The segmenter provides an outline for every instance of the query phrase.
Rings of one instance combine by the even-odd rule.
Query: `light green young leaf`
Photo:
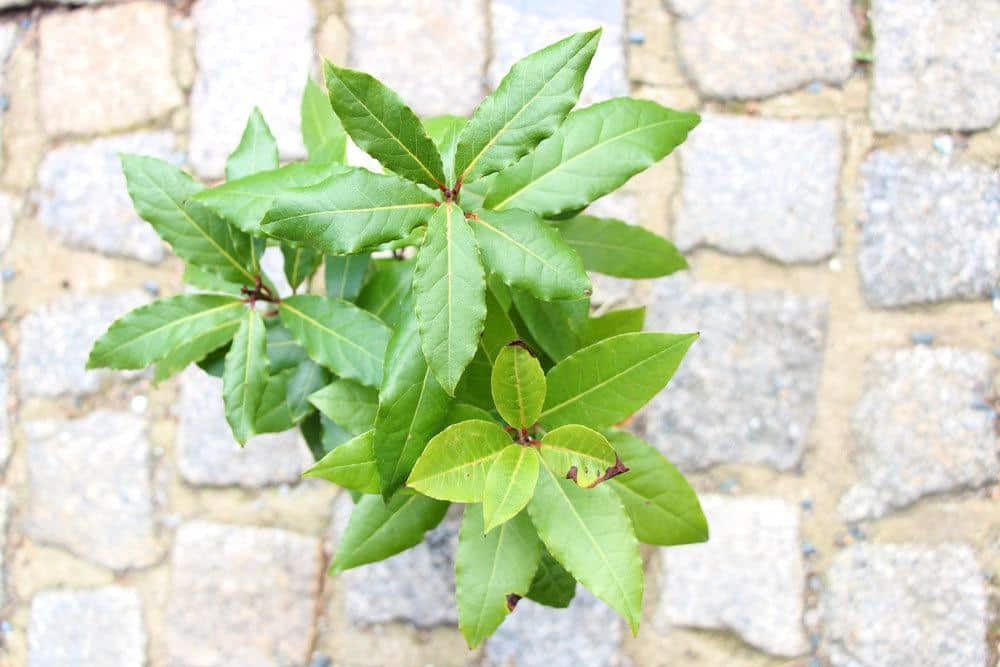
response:
[[[547,355],[556,361],[562,360],[577,350],[585,329],[590,305],[589,298],[572,301],[563,301],[547,302],[539,300],[520,290],[512,290],[515,307],[530,335]]]
[[[287,280],[294,292],[303,282],[307,282],[323,260],[323,256],[312,248],[282,243],[281,246],[283,258],[283,269]]]
[[[502,427],[492,422],[474,420],[451,425],[432,438],[415,464],[407,482],[408,486],[430,497],[457,502],[472,503],[481,501],[489,466],[512,441]]]
[[[378,391],[372,388],[364,386],[354,380],[338,379],[310,395],[309,400],[319,411],[350,432],[358,434],[372,429],[378,408]]]
[[[681,473],[651,445],[625,431],[611,431],[609,435],[611,442],[630,470],[608,481],[608,485],[621,499],[631,519],[638,539],[645,543],[668,546],[708,541],[709,532],[708,525],[695,492]]]
[[[308,399],[311,395],[329,383],[331,379],[330,372],[307,357],[298,365],[288,383],[287,401],[292,419],[296,422],[300,421],[316,409]]]
[[[203,357],[232,337],[239,325],[244,308],[241,300],[230,296],[203,294],[186,294],[159,299],[131,311],[112,323],[108,330],[93,345],[87,363],[87,369],[103,367],[118,369],[139,369],[165,358],[179,348],[184,361],[182,367]]]
[[[316,164],[343,163],[346,158],[347,135],[340,121],[333,112],[327,95],[313,80],[307,79],[300,108],[302,135],[309,157],[309,161]]]
[[[516,517],[484,536],[483,511],[479,505],[470,505],[465,508],[455,560],[455,580],[460,629],[470,648],[474,648],[492,634],[514,608],[517,598],[527,594],[542,553],[542,546],[530,520],[525,514]]]
[[[579,257],[560,237],[558,232],[535,214],[519,209],[497,212],[480,209],[470,221],[486,266],[507,284],[515,288],[522,289],[543,300],[568,299],[579,299],[591,295],[591,282]]]
[[[325,259],[325,272],[324,279],[326,296],[353,302],[358,296],[363,286],[371,260],[369,253],[351,255],[328,255]],[[380,315],[363,306],[361,306],[379,318]]]
[[[269,376],[255,419],[255,433],[273,433],[285,431],[294,427],[295,423],[289,410],[288,399],[288,384],[295,371],[290,369]]]
[[[599,429],[607,428],[629,417],[666,386],[688,349],[698,337],[697,333],[681,334],[659,333],[631,333],[606,339],[571,355],[549,370],[547,377],[547,395],[540,421],[550,427],[568,424],[580,424]]]
[[[459,140],[455,158],[455,171],[465,183],[504,169],[515,162],[556,131],[578,100],[586,72],[594,55],[601,34],[599,30],[574,34],[531,54],[514,64],[493,93],[484,99],[466,125]]]
[[[616,453],[604,435],[584,426],[576,424],[569,424],[550,431],[543,436],[538,452],[546,466],[556,474],[575,481],[580,487],[590,487],[595,485],[610,467],[616,464]]]
[[[420,342],[415,317],[410,313],[392,338],[386,352],[386,372],[379,394],[380,403],[375,422],[375,451],[381,483],[380,487],[384,498],[388,499],[403,485],[431,437],[439,430],[449,409],[450,399],[429,369],[420,350]]]
[[[561,566],[548,551],[544,550],[537,570],[528,593],[526,597],[540,604],[557,608],[567,608],[575,596],[577,583],[575,578]]]
[[[527,504],[533,495],[537,480],[540,465],[538,453],[534,447],[512,444],[505,448],[490,466],[486,476],[482,508],[485,523],[484,532],[488,532],[515,517]]]
[[[618,277],[637,279],[665,276],[688,267],[686,260],[672,243],[658,235],[641,227],[614,219],[579,215],[567,220],[554,223],[566,243],[576,251],[587,270]]]
[[[128,190],[138,214],[151,225],[181,259],[217,274],[228,281],[241,284],[252,284],[254,280],[251,242],[248,236],[239,234],[209,210],[189,200],[203,187],[187,174],[171,164],[155,158],[132,155],[122,155],[121,160]]]
[[[499,210],[518,208],[530,210],[544,217],[548,217],[583,208],[600,197],[616,189],[633,176],[669,154],[699,122],[698,114],[677,112],[649,100],[614,98],[570,113],[558,130],[518,163],[498,176],[484,203],[484,207]]]
[[[375,270],[370,280],[361,288],[361,292],[357,296],[357,305],[373,314],[394,329],[398,329],[405,317],[409,317],[412,312],[412,277],[414,265],[414,260],[389,260],[375,260]]]
[[[223,376],[223,397],[226,418],[237,441],[242,445],[255,433],[255,420],[268,380],[269,365],[266,350],[265,328],[262,316],[255,309],[245,309],[245,315],[235,336],[230,351],[226,354]]]
[[[435,211],[434,198],[416,185],[391,174],[377,174],[361,169],[348,169],[310,187],[287,191],[277,196],[262,222],[262,227],[267,234],[280,239],[303,244],[329,255],[353,254],[374,249],[378,245],[404,238],[417,227],[424,224]]]
[[[538,361],[522,343],[514,342],[504,347],[497,357],[492,370],[491,383],[492,394],[496,408],[502,418],[513,427],[527,429],[534,425],[540,415],[546,392],[546,383],[544,374]]]
[[[540,537],[551,554],[579,581],[595,595],[621,614],[628,622],[634,635],[638,632],[643,589],[643,571],[639,545],[626,512],[617,496],[603,485],[590,489],[581,488],[542,466],[534,496],[528,505],[527,510]]]
[[[382,560],[419,544],[423,539],[424,533],[436,527],[444,517],[448,508],[448,503],[411,493],[399,493],[388,504],[376,495],[366,495],[357,503],[342,536],[330,568],[331,575],[365,564]]]
[[[252,174],[277,168],[278,164],[278,148],[277,143],[259,108],[254,107],[249,117],[238,146],[228,158],[225,167],[225,173],[227,181],[239,179]]]
[[[379,494],[379,486],[377,469],[374,452],[374,430],[368,430],[347,442],[337,446],[303,473],[303,477],[321,478],[345,488],[367,494]]]
[[[426,239],[418,255],[413,280],[415,312],[420,331],[422,349],[429,366],[444,389],[452,396],[466,367],[474,357],[486,315],[485,294],[485,276],[474,236],[461,210],[453,204],[447,203],[440,206],[429,222]]]
[[[280,319],[312,359],[335,372],[338,376],[357,380],[365,385],[378,386],[382,379],[385,351],[391,332],[381,321],[368,313],[345,301],[312,295],[299,295],[282,300],[280,307]]]
[[[355,143],[377,160],[388,170],[417,183],[421,183],[435,189],[446,185],[441,158],[435,145],[427,135],[419,119],[395,92],[367,73],[340,67],[324,60],[324,69],[331,105]]]
[[[599,317],[588,319],[581,340],[581,347],[586,347],[605,339],[625,333],[633,333],[642,331],[645,319],[645,307],[633,308],[610,311]]]
[[[438,149],[441,156],[444,170],[448,183],[454,183],[454,158],[460,132],[467,122],[466,118],[450,115],[441,115],[422,119],[423,125],[428,135]]]

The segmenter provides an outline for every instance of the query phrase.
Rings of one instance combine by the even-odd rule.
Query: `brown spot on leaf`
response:
[[[616,453],[616,461],[614,465],[607,468],[605,473],[588,486],[588,488],[592,488],[605,481],[621,474],[628,472],[630,468],[624,464],[620,457]]]
[[[569,470],[566,475],[566,479],[572,480],[573,482],[577,482],[578,470],[576,466],[572,466]]]
[[[519,347],[527,351],[533,357],[537,357],[533,350],[529,347],[525,341],[521,339],[515,339],[506,345],[514,347]]]
[[[511,593],[506,596],[506,600],[507,608],[509,612],[513,612],[515,609],[522,596],[515,593]]]

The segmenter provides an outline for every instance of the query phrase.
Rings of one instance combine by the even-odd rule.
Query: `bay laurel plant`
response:
[[[221,378],[224,412],[237,443],[257,434],[299,428],[318,460],[304,475],[329,480],[351,491],[356,504],[331,565],[332,574],[389,557],[418,544],[455,503],[464,506],[455,565],[459,625],[471,647],[487,638],[524,597],[555,607],[567,607],[580,583],[620,613],[638,631],[644,577],[639,543],[668,546],[707,540],[707,527],[698,500],[685,479],[656,449],[619,427],[665,386],[698,334],[643,332],[644,309],[626,309],[591,315],[589,271],[630,279],[659,277],[687,266],[670,242],[636,225],[584,213],[586,207],[673,151],[700,120],[650,101],[619,97],[574,110],[601,31],[576,33],[520,60],[468,119],[448,115],[420,120],[395,92],[368,74],[324,63],[326,90],[307,81],[300,114],[308,160],[280,165],[277,145],[261,113],[255,109],[225,169],[226,182],[207,188],[171,164],[149,157],[122,155],[123,172],[136,209],[186,264],[184,279],[193,289],[137,308],[113,323],[92,349],[87,366],[134,370],[154,364],[157,382],[193,363]],[[280,245],[290,296],[260,266],[267,245]],[[382,164],[384,174],[345,165],[347,137]]]

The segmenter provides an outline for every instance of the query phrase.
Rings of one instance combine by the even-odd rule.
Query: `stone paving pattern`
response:
[[[996,400],[1000,349],[1000,6],[995,0],[465,0],[450,2],[375,0],[53,0],[0,0],[0,399],[6,408],[0,417],[0,665],[162,667],[604,666],[987,667],[1000,651]],[[296,435],[268,435],[237,448],[224,425],[218,381],[193,368],[157,386],[148,372],[110,373],[83,369],[90,343],[114,317],[158,294],[179,293],[181,265],[131,211],[115,156],[122,151],[159,155],[210,181],[218,178],[253,105],[262,108],[286,159],[300,157],[299,98],[307,74],[318,75],[320,58],[369,70],[393,84],[420,114],[470,113],[516,58],[567,33],[601,26],[604,34],[583,94],[585,104],[628,93],[703,113],[703,123],[674,155],[590,209],[669,235],[688,253],[690,272],[639,284],[594,275],[596,305],[648,304],[647,329],[702,332],[670,386],[632,425],[689,474],[710,518],[711,543],[648,551],[643,631],[634,639],[614,612],[581,589],[568,610],[551,610],[524,600],[492,639],[470,653],[457,630],[452,571],[459,512],[455,511],[419,547],[332,579],[324,573],[352,504],[347,495],[298,475],[311,456]]]

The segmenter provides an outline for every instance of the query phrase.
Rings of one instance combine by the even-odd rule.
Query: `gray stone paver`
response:
[[[196,521],[184,524],[178,529],[171,558],[171,575],[165,638],[170,664],[204,667],[272,667],[276,665],[302,665],[307,663],[313,636],[313,618],[317,603],[322,565],[319,539],[279,529],[248,527]]]
[[[128,128],[162,117],[184,101],[173,74],[172,37],[168,26],[169,10],[164,4],[153,2],[135,2],[93,9],[83,9],[71,12],[52,12],[42,15],[39,33],[39,95],[44,127],[49,134],[88,134]]]
[[[622,653],[623,641],[628,632],[624,623],[611,608],[578,585],[576,596],[566,609],[549,608],[525,599],[520,600],[515,610],[485,644],[485,664],[491,667],[576,667],[582,665],[600,665],[604,667],[617,667],[629,664]]]
[[[455,0],[445,3],[434,0],[413,0],[403,3],[392,0],[345,0],[344,18],[352,37],[350,56],[351,66],[371,73],[398,92],[419,116],[445,114],[470,115],[482,98],[484,92],[483,79],[488,47],[487,22],[483,3],[478,0]]]
[[[699,127],[693,132],[680,151],[683,179],[673,238],[682,250],[689,250],[700,245],[710,245],[732,254],[758,253],[785,263],[818,261],[831,255],[836,249],[838,239],[836,217],[840,165],[843,151],[839,127],[828,121],[792,121],[705,114]]]
[[[875,36],[870,118],[876,132],[949,129],[972,130],[992,127],[1000,117],[1000,4],[986,0],[873,0],[870,16]]]
[[[175,149],[175,139],[172,133],[157,131],[103,138],[86,143],[66,145],[50,151],[39,168],[38,220],[69,246],[100,252],[107,255],[128,257],[155,264],[163,259],[165,246],[151,225],[138,217],[128,194],[118,154],[127,153],[156,157],[178,165],[183,162],[183,155]]]
[[[8,194],[0,192],[0,257],[2,257],[9,245],[13,232],[16,218],[20,208],[17,201]]]
[[[976,487],[995,481],[1000,470],[997,435],[994,429],[994,414],[984,402],[990,394],[995,365],[987,353],[969,349],[918,347],[907,349],[879,351],[869,359],[866,369],[863,393],[853,412],[852,421],[858,482],[850,488],[839,503],[840,513],[849,520],[876,518],[914,502],[923,496]]]
[[[8,578],[6,564],[7,534],[11,504],[8,492],[6,488],[0,486],[0,606],[6,605],[7,599]]]
[[[707,96],[717,98],[759,98],[794,89],[814,81],[839,84],[851,76],[857,30],[848,3],[841,0],[770,0],[763,4],[755,0],[671,0],[668,4],[677,16],[676,30],[678,50],[687,72],[697,87]]]
[[[865,298],[873,307],[890,307],[955,299],[986,299],[1000,284],[1000,181],[988,166],[943,156],[918,153],[877,150],[866,159],[861,168],[862,184],[861,238],[858,256],[858,268]]]
[[[28,667],[141,667],[146,664],[146,632],[143,625],[142,606],[138,595],[134,589],[115,586],[88,590],[47,591],[36,594],[32,601],[28,631]]]
[[[129,413],[98,410],[81,419],[28,421],[24,425],[27,453],[30,500],[27,507],[26,530],[33,539],[66,548],[81,557],[113,569],[137,568],[152,564],[160,555],[154,516],[150,446],[147,435],[148,425],[144,419]]]
[[[971,548],[964,544],[918,545],[914,544],[886,545],[861,544],[851,547],[836,556],[827,573],[827,586],[821,604],[825,630],[824,652],[833,667],[986,667],[988,614],[985,580]]]
[[[4,468],[11,453],[12,443],[11,435],[10,384],[9,376],[10,368],[10,350],[4,342],[0,339],[0,405],[3,409],[0,413],[0,471]]]
[[[612,97],[626,95],[629,91],[625,53],[625,3],[620,0],[586,0],[543,2],[528,0],[494,0],[490,3],[493,34],[493,56],[488,68],[488,80],[494,88],[515,62],[535,51],[572,33],[602,28],[603,32],[598,48],[587,74],[580,104],[586,105]]]
[[[360,625],[377,625],[402,620],[418,627],[427,628],[439,625],[456,625],[458,620],[455,595],[454,562],[460,516],[447,517],[439,526],[427,533],[424,542],[388,559],[349,570],[337,575],[344,598],[344,612],[351,622]],[[354,505],[348,493],[341,493],[334,502],[330,541],[330,549],[333,553],[348,522]]]
[[[20,341],[18,355],[18,390],[20,396],[54,397],[64,395],[85,395],[97,392],[102,378],[111,375],[119,379],[122,373],[104,370],[86,370],[85,365],[93,342],[107,329],[111,322],[132,309],[148,301],[148,297],[137,289],[131,291],[100,295],[68,294],[38,308],[23,318],[20,324]]]
[[[312,464],[313,459],[297,430],[255,436],[243,447],[237,444],[225,419],[221,393],[221,380],[208,375],[196,367],[190,367],[180,374],[180,395],[178,407],[177,464],[182,479],[192,484],[214,486],[236,485],[252,487],[281,483],[294,483],[300,479],[301,472]]]
[[[663,629],[673,625],[733,631],[747,642],[772,654],[790,656],[803,654],[808,647],[802,622],[804,599],[805,574],[800,545],[800,520],[797,508],[781,499],[762,497],[733,497],[702,495],[701,502],[711,527],[711,539],[708,543],[669,548],[661,553],[663,592],[654,612],[654,622]]]
[[[683,274],[655,281],[648,299],[646,327],[650,331],[702,332],[668,386],[645,410],[645,436],[682,469],[697,470],[721,463],[759,463],[787,471],[798,463],[815,412],[827,318],[826,302],[781,291],[751,291],[720,284],[699,283]]]
[[[191,112],[189,158],[194,170],[205,176],[222,176],[226,158],[238,144],[247,119],[254,106],[259,107],[278,142],[282,157],[288,159],[306,155],[300,134],[300,102],[305,79],[311,68],[314,57],[312,41],[316,18],[310,0],[283,0],[278,11],[272,0],[197,0],[191,9],[196,31],[196,56],[198,71],[191,94]]]

